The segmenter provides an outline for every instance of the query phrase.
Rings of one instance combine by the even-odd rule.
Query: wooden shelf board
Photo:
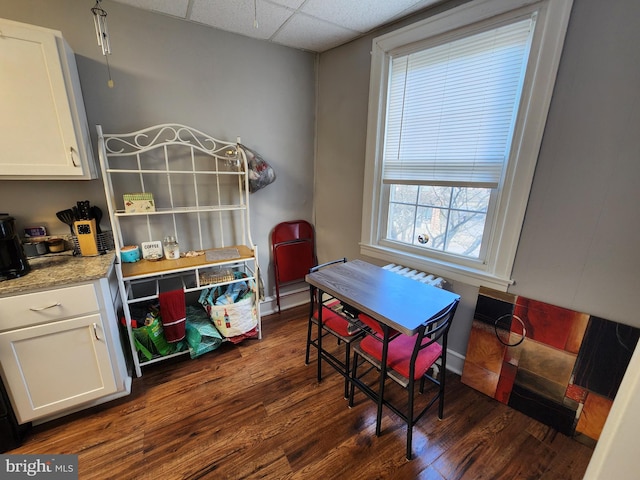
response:
[[[142,259],[134,263],[122,263],[122,273],[124,278],[129,279],[133,277],[140,277],[157,274],[163,274],[194,269],[201,267],[213,266],[251,259],[253,258],[253,251],[248,247],[244,245],[237,245],[223,248],[205,250],[205,255],[193,257],[183,257],[173,260],[162,259],[157,261],[150,261]],[[216,261],[208,261],[206,252],[212,252],[225,250],[236,248],[241,256],[235,258]]]

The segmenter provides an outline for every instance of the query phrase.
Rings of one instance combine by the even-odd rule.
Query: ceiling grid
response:
[[[298,49],[316,52],[322,52],[351,41],[379,27],[441,2],[443,0],[114,0],[119,3],[176,17],[192,22],[258,39],[265,40]]]

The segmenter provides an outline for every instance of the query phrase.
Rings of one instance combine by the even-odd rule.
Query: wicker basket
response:
[[[101,233],[97,234],[97,246],[100,253],[115,249],[114,239],[112,231],[106,231]],[[81,253],[77,236],[73,235],[72,237],[74,254],[78,255]]]

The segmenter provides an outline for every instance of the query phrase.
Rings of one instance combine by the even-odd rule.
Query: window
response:
[[[480,258],[491,188],[480,188],[422,185],[394,185],[390,186],[390,196],[387,220],[387,239],[411,245],[417,245],[474,259]]]
[[[514,259],[572,1],[480,0],[462,6],[374,40],[373,49],[363,215],[362,254],[425,270],[468,283],[506,289]]]

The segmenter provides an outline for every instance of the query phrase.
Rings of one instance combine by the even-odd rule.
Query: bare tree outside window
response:
[[[400,242],[473,258],[478,258],[485,224],[491,189],[481,188],[438,186],[392,185],[389,209],[387,238]]]

